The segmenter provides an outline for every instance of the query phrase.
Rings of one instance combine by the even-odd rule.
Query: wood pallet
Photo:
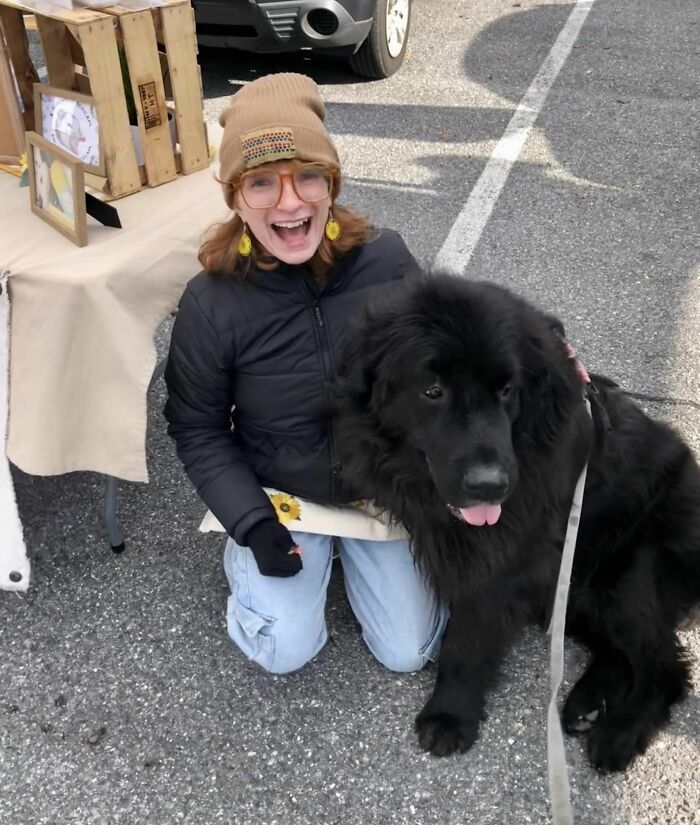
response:
[[[202,91],[197,55],[194,16],[190,3],[182,0],[163,0],[164,5],[150,10],[135,12],[119,6],[108,7],[103,11],[117,17],[125,49],[134,99],[139,117],[139,126],[149,184],[153,185],[173,178],[178,171],[172,150],[167,116],[165,83],[158,49],[159,43],[164,47],[167,60],[169,85],[171,89],[180,151],[181,171],[185,173],[206,167],[209,162],[208,148],[203,120]]]
[[[24,136],[25,128],[22,114],[16,100],[15,80],[12,71],[8,50],[6,46],[2,30],[0,27],[0,163],[17,164],[24,150]]]
[[[117,5],[95,10],[87,9],[34,15],[45,56],[49,85],[90,94],[94,98],[105,160],[106,177],[101,184],[89,175],[90,182],[102,188],[108,197],[118,198],[138,190],[144,183],[155,186],[207,166],[210,160],[203,114],[201,79],[198,64],[193,10],[188,0],[162,0],[163,6],[136,11]],[[4,31],[25,109],[24,116],[26,129],[34,128],[33,85],[39,78],[30,58],[26,30],[26,7],[12,0],[0,0],[0,22]],[[139,168],[132,140],[119,56],[119,45],[123,45],[137,114],[143,154],[143,168]],[[174,111],[179,151],[173,148],[168,118],[168,109]],[[167,103],[166,92],[172,96],[172,104]]]

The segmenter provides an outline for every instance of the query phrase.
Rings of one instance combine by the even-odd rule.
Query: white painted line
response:
[[[463,274],[511,170],[542,108],[551,87],[565,62],[595,0],[578,0],[571,14],[530,86],[517,108],[462,210],[456,220],[435,259],[435,267]]]

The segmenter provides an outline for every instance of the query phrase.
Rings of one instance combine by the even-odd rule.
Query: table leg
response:
[[[110,476],[105,476],[105,493],[103,507],[103,523],[111,546],[115,553],[122,553],[125,548],[124,538],[118,525],[116,516],[117,506],[118,478]],[[164,374],[166,361],[162,360],[156,367],[148,387],[149,392],[155,383]]]
[[[115,553],[122,553],[126,546],[116,518],[118,479],[112,476],[105,476],[105,494],[103,506],[103,522],[111,547]]]

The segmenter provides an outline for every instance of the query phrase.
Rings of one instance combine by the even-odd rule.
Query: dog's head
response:
[[[387,295],[360,320],[339,374],[339,394],[349,427],[345,439],[341,417],[341,449],[355,483],[376,470],[369,453],[401,451],[414,466],[422,465],[438,493],[453,514],[474,525],[494,524],[500,516],[500,505],[511,495],[519,480],[518,448],[523,439],[544,449],[552,446],[564,408],[577,393],[573,368],[567,361],[558,321],[545,315],[504,289],[489,283],[477,283],[446,275],[434,275]]]

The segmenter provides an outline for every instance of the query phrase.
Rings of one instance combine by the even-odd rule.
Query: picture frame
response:
[[[95,101],[92,96],[73,90],[67,90],[44,83],[36,83],[33,88],[34,94],[35,132],[82,162],[86,171],[101,177],[106,177],[106,168],[104,149]]]
[[[24,124],[22,113],[21,102],[12,65],[2,29],[0,27],[0,163],[13,164],[18,164],[24,149]]]
[[[80,160],[35,132],[26,132],[26,147],[29,177],[30,203],[32,212],[53,227],[78,246],[82,247],[87,244],[87,220],[85,190],[84,166]]]

